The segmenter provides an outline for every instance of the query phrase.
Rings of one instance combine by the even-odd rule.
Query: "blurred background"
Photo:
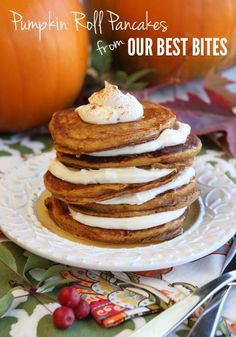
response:
[[[236,0],[148,0],[128,0],[124,2],[113,0],[84,0],[82,4],[79,0],[43,0],[39,2],[35,0],[27,1],[6,0],[0,4],[0,41],[1,49],[0,58],[1,62],[0,101],[0,137],[5,145],[15,139],[17,144],[27,148],[21,141],[29,137],[40,137],[48,134],[47,125],[54,111],[86,103],[89,95],[104,86],[104,79],[116,84],[122,89],[130,91],[141,99],[150,99],[171,107],[180,119],[191,124],[194,132],[199,135],[206,135],[231,156],[236,156],[236,9]],[[127,42],[130,37],[138,38],[147,37],[154,39],[158,37],[200,37],[223,37],[227,38],[228,56],[192,56],[190,49],[185,56],[129,56],[127,52]],[[145,21],[147,13],[150,21],[164,22],[168,26],[166,31],[150,29],[146,30],[135,30],[127,29],[111,30],[107,10],[114,12],[122,22]],[[85,13],[88,22],[94,23],[94,14],[95,10],[104,12],[101,34],[81,26],[76,30],[72,12]],[[36,29],[29,29],[29,20],[36,22],[49,21],[49,12],[55,25],[65,21],[69,29],[44,28],[40,40]],[[14,28],[12,11],[18,14],[18,30]],[[97,50],[97,41],[107,49],[102,56]],[[117,48],[109,47],[115,40],[124,42]],[[51,144],[50,138],[45,141],[49,148]],[[86,26],[85,18],[81,23]]]

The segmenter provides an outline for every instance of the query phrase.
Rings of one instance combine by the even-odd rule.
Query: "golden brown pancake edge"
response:
[[[168,175],[159,179],[147,183],[131,184],[88,184],[90,185],[74,184],[70,183],[57,178],[48,171],[44,176],[44,182],[46,189],[59,199],[63,200],[68,203],[73,204],[87,204],[109,199],[126,194],[138,192],[147,190],[156,187],[163,185],[175,179],[179,172],[180,171],[173,171]]]
[[[111,217],[117,218],[128,217],[132,217],[145,215],[176,210],[181,208],[190,206],[193,202],[197,200],[200,194],[200,190],[196,186],[195,180],[193,180],[189,183],[177,189],[173,189],[165,192],[150,200],[140,205],[131,205],[125,204],[111,205],[95,204],[97,203],[82,205],[68,205],[73,209],[78,212],[89,215],[100,217]]]
[[[152,152],[135,155],[111,157],[98,157],[83,155],[79,157],[61,152],[57,152],[57,159],[64,164],[76,168],[103,168],[138,167],[148,166],[164,168],[169,168],[176,167],[180,168],[184,167],[191,166],[194,158],[201,149],[201,142],[198,137],[191,134],[187,139],[186,143],[170,147]]]
[[[56,112],[53,115],[49,125],[50,131],[54,141],[54,145],[57,151],[64,153],[79,154],[107,150],[130,145],[139,144],[141,139],[144,142],[156,138],[163,129],[170,128],[174,125],[176,118],[175,114],[169,109],[158,104],[146,101],[143,101],[144,111],[144,118],[133,122],[120,123],[107,125],[90,124],[83,121],[82,120],[74,109],[69,109]]]
[[[182,224],[186,216],[186,213],[177,219],[166,224],[143,230],[119,230],[98,228],[85,225],[78,222],[71,217],[65,204],[61,201],[53,197],[46,199],[45,204],[48,209],[50,216],[59,227],[65,231],[80,238],[100,242],[111,244],[135,244],[156,243],[172,239],[182,233]]]

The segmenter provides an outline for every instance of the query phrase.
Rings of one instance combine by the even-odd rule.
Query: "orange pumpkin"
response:
[[[131,0],[125,1],[107,0],[85,0],[85,6],[89,20],[91,20],[95,9],[104,11],[103,28],[103,35],[93,35],[94,40],[98,40],[103,39],[109,43],[115,40],[121,40],[126,43],[111,53],[114,59],[115,66],[120,69],[124,69],[129,72],[133,72],[145,68],[155,69],[154,80],[161,82],[172,76],[178,75],[180,80],[187,80],[205,74],[207,70],[221,61],[223,57],[213,56],[156,56],[154,51],[154,56],[128,56],[127,49],[127,40],[131,37],[150,37],[154,40],[158,37],[225,37],[228,39],[227,48],[230,49],[233,37],[233,31],[236,26],[236,0],[147,0]],[[151,21],[166,21],[168,28],[166,32],[156,31],[150,29],[147,31],[137,30],[133,31],[129,30],[111,30],[111,26],[108,22],[109,15],[105,10],[109,10],[119,15],[121,20],[132,21],[145,21],[145,13],[147,10]]]
[[[76,31],[72,11],[83,11],[78,0],[3,0],[0,5],[0,90],[0,131],[15,131],[24,130],[48,122],[52,114],[56,110],[61,109],[72,104],[81,89],[87,65],[88,43],[87,29],[83,28]],[[42,32],[41,41],[38,29],[22,30],[30,22],[48,22],[49,14],[54,23],[66,22],[68,29],[62,29],[51,26],[49,31],[49,24]],[[13,23],[14,15],[18,23]],[[13,10],[16,14],[9,11]],[[62,24],[61,28],[66,27]]]

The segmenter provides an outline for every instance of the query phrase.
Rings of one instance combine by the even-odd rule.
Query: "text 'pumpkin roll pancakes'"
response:
[[[182,226],[190,206],[199,197],[199,191],[196,186],[195,171],[191,166],[196,155],[200,150],[201,144],[199,139],[191,133],[190,126],[176,120],[175,114],[167,108],[151,102],[145,101],[140,102],[132,95],[122,93],[117,87],[106,82],[104,89],[93,94],[89,99],[89,104],[81,106],[76,109],[68,109],[54,114],[50,123],[50,129],[57,153],[56,158],[50,163],[49,168],[44,177],[45,185],[51,196],[45,202],[50,216],[61,229],[80,238],[112,244],[130,244],[155,243],[171,239],[183,232]]]

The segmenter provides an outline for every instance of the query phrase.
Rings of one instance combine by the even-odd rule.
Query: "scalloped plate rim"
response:
[[[231,221],[233,225],[227,233],[223,237],[219,237],[217,241],[206,247],[186,256],[180,256],[174,259],[169,258],[165,262],[156,260],[149,263],[146,261],[142,262],[138,258],[137,263],[133,264],[128,263],[134,258],[133,254],[139,253],[142,249],[144,254],[146,254],[145,250],[156,250],[165,249],[167,245],[167,257],[168,255],[168,247],[171,241],[174,244],[179,243],[181,236],[169,241],[164,242],[160,244],[153,244],[147,247],[127,248],[106,248],[96,247],[103,250],[107,251],[107,257],[104,261],[90,262],[94,260],[94,249],[95,247],[91,246],[90,259],[86,258],[85,260],[78,258],[77,262],[67,256],[56,256],[43,248],[45,247],[38,248],[33,246],[32,241],[28,242],[23,240],[22,235],[17,234],[11,224],[4,224],[4,219],[2,219],[0,227],[2,231],[9,239],[25,249],[31,252],[53,261],[77,267],[92,269],[116,271],[122,271],[151,270],[171,267],[196,260],[209,254],[219,248],[233,236],[236,231],[236,219]],[[1,181],[9,182],[15,170],[16,177],[19,167],[23,170],[25,165],[25,184],[29,184],[29,179],[27,175],[27,169],[30,170],[30,164],[32,163],[37,170],[36,160],[42,161],[45,167],[46,167],[49,161],[56,153],[51,152],[32,157],[4,176]],[[218,189],[220,190],[225,186],[226,190],[231,189],[231,192],[236,195],[236,189],[234,184],[223,174],[215,169],[213,166],[209,165],[208,168],[216,173],[217,181],[221,178],[222,184]],[[122,257],[119,263],[114,263],[108,259],[112,249],[117,252],[118,249],[120,253],[133,250],[131,256],[126,257],[122,265]],[[36,231],[36,229],[41,230],[45,236],[49,235],[48,239],[55,237],[61,241],[66,240],[75,245],[75,243],[67,239],[61,238],[56,234],[51,232],[43,226],[40,228],[38,224],[27,223],[29,229],[32,225]],[[198,231],[201,224],[195,229],[191,228],[185,233],[192,232]],[[27,195],[27,206],[23,206],[27,209],[31,196]],[[43,186],[42,179],[38,183],[37,189]],[[204,182],[201,186],[209,187],[211,192],[211,186]],[[25,213],[21,216],[29,217],[28,211],[25,210]],[[1,202],[3,199],[2,192],[0,198],[0,208],[2,207]],[[78,244],[80,245],[79,249],[85,249],[83,244]],[[196,164],[196,167],[202,166],[200,162]],[[236,205],[233,209],[236,216]],[[213,185],[212,190],[218,188]],[[204,167],[204,171],[206,171],[206,167]],[[37,236],[36,232],[36,239],[38,240]],[[203,241],[200,246],[202,247]]]

